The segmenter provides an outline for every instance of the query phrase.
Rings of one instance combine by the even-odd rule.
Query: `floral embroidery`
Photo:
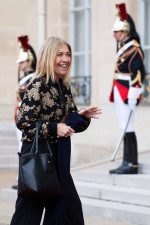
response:
[[[47,106],[51,107],[54,106],[54,101],[51,97],[49,93],[44,94],[42,91],[41,94],[43,97],[42,98],[43,108],[46,109],[47,109]]]
[[[62,116],[62,110],[61,109],[57,109],[56,111],[56,115],[60,116],[61,114]]]
[[[33,97],[35,101],[39,100],[40,98],[39,87],[40,89],[41,84],[42,83],[38,82],[35,84],[37,85],[33,84],[33,88],[29,91],[28,90],[26,96],[29,100],[30,102]]]

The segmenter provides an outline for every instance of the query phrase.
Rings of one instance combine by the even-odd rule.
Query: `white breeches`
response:
[[[16,134],[18,142],[18,152],[21,152],[21,148],[22,144],[21,140],[22,136],[22,132],[16,127]]]
[[[114,86],[114,104],[118,119],[120,128],[122,130],[124,130],[126,125],[127,121],[130,111],[129,105],[124,103],[122,99],[116,86]],[[133,132],[134,130],[134,122],[135,108],[132,112],[127,128],[126,132]]]

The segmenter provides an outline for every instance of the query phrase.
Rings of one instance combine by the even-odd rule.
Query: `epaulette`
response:
[[[140,45],[136,40],[133,40],[133,45],[134,47],[138,47],[139,49]]]

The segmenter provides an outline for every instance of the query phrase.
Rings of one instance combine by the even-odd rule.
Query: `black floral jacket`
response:
[[[57,123],[65,123],[66,120],[72,112],[77,112],[77,108],[72,97],[71,91],[69,85],[65,86],[60,81],[61,90],[63,94],[61,94],[59,86],[57,82],[52,82],[51,79],[47,85],[45,76],[44,78],[35,78],[31,84],[28,87],[23,99],[17,119],[17,127],[23,132],[22,137],[22,141],[31,142],[35,136],[36,124],[37,121],[42,121],[42,126],[40,131],[39,140],[43,141],[48,140],[52,143],[58,142],[57,133]],[[85,130],[88,126],[91,120],[84,118],[85,122],[76,132],[80,132]],[[62,96],[65,98],[63,100]]]

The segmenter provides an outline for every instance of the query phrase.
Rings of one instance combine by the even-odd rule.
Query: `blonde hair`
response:
[[[54,74],[54,63],[57,53],[62,45],[66,45],[68,48],[70,52],[71,56],[71,61],[72,63],[72,52],[71,47],[67,42],[62,39],[58,37],[51,37],[45,41],[40,50],[39,55],[37,60],[37,64],[35,74],[33,78],[31,79],[43,77],[46,75],[46,83],[48,83],[51,76],[52,81],[56,80],[55,79]],[[66,74],[63,78],[63,83],[65,84],[69,83],[70,77],[71,63],[70,64]]]

